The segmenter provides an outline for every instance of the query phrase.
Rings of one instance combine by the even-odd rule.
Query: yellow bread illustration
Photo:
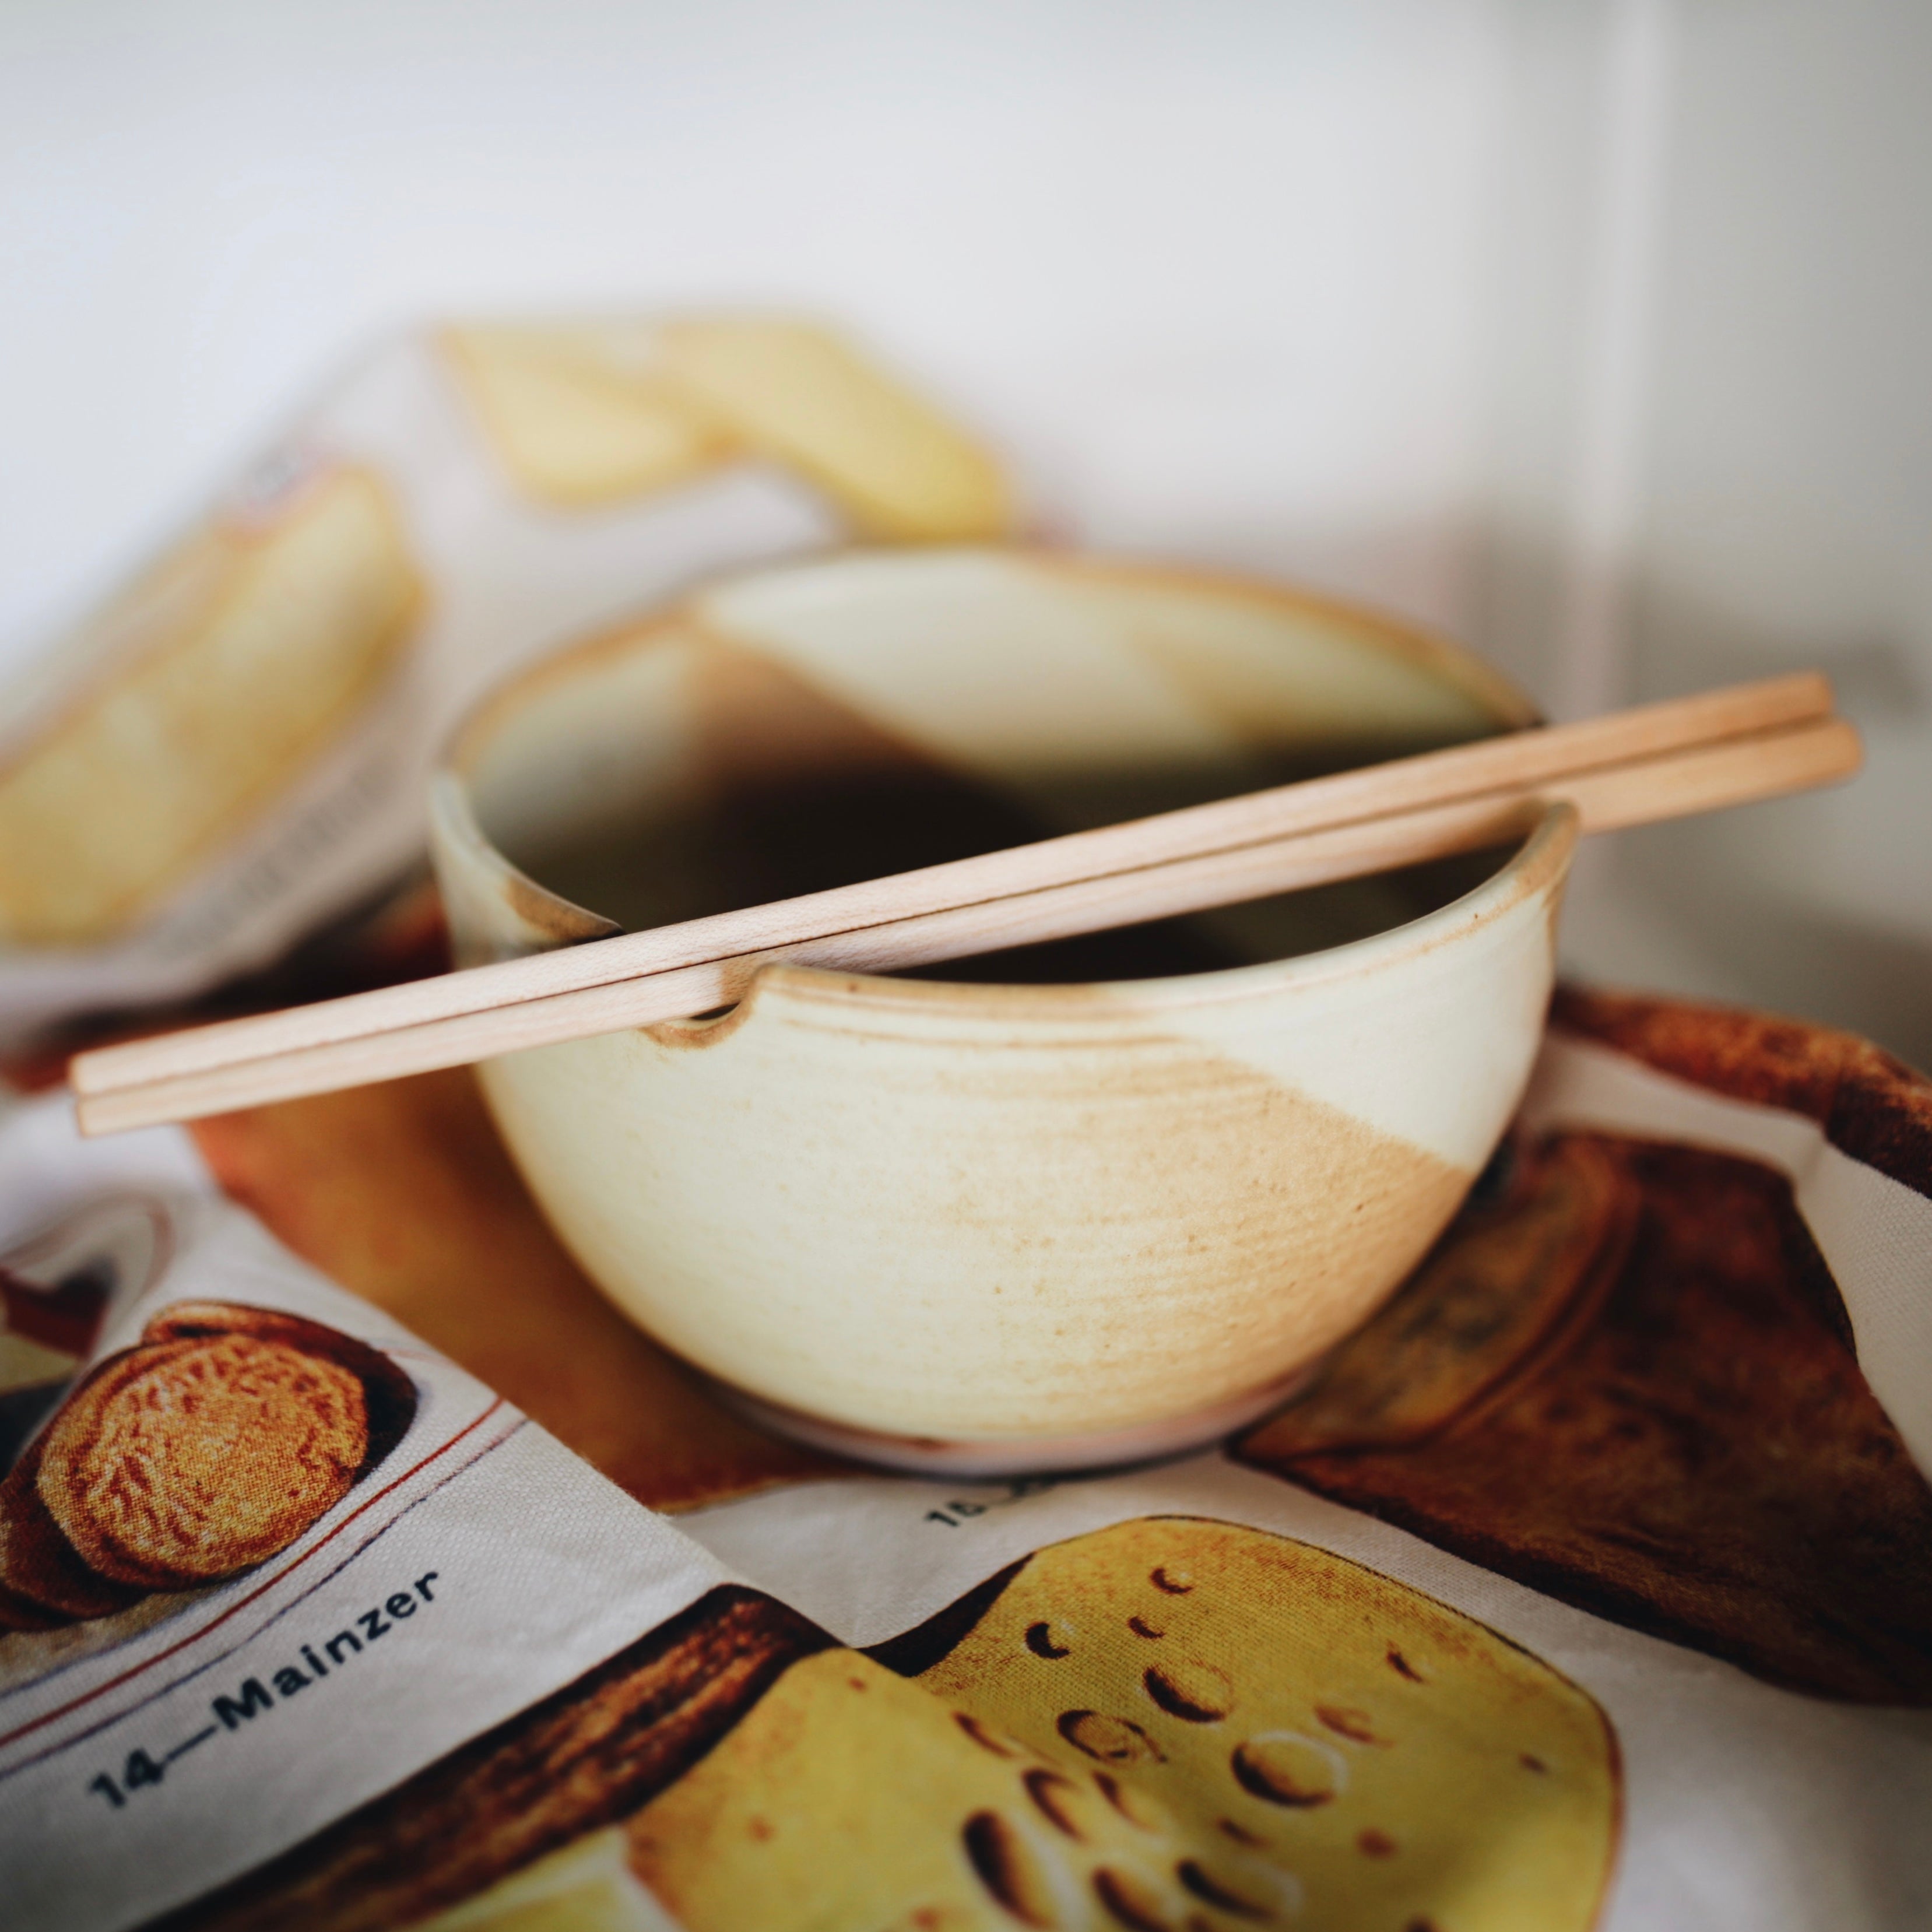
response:
[[[522,490],[560,506],[592,507],[667,488],[736,455],[760,455],[805,476],[840,505],[861,535],[902,540],[962,540],[999,536],[1007,530],[1010,505],[999,466],[940,414],[821,328],[778,320],[736,319],[636,325],[452,328],[443,338],[451,363],[500,460]]]
[[[1109,1800],[1106,1774],[1064,1747],[1036,1751],[857,1653],[834,1651],[796,1664],[710,1756],[632,1820],[632,1867],[689,1932],[914,1932],[1111,1924],[1094,1888],[1112,1882],[1122,1898],[1166,1897],[1161,1877],[1189,1848],[1159,1804],[1120,1790]],[[1292,1904],[1292,1888],[1230,1845],[1217,1863],[1240,1866],[1244,1882],[1273,1906]]]
[[[800,469],[846,508],[863,535],[898,540],[963,540],[995,537],[1006,532],[1011,511],[1004,480],[994,461],[917,396],[886,376],[831,332],[804,324],[750,319],[677,322],[662,328],[658,350],[668,376],[734,428],[752,448]]]
[[[564,506],[590,507],[662,490],[732,456],[737,446],[728,430],[679,396],[651,367],[652,331],[641,325],[607,326],[462,328],[445,331],[442,344],[499,458],[519,486],[533,497]]]
[[[1581,1932],[1595,1920],[1613,1855],[1619,1810],[1616,1744],[1594,1702],[1550,1668],[1460,1613],[1355,1564],[1278,1536],[1218,1522],[1149,1519],[1090,1534],[1036,1554],[952,1652],[910,1682],[849,1652],[796,1664],[719,1748],[632,1821],[633,1868],[691,1932],[856,1932],[1026,1926],[1205,1932],[1268,1924],[1442,1932]]]
[[[578,1840],[470,1900],[412,1928],[411,1932],[678,1932],[675,1924],[628,1868],[626,1840],[621,1828],[613,1826]]]
[[[176,554],[108,614],[109,635],[89,640],[102,654],[93,681],[31,736],[0,757],[0,938],[25,946],[81,946],[104,940],[156,907],[333,738],[393,669],[418,599],[418,586],[392,508],[379,482],[363,472],[344,469],[315,481],[272,526],[215,526]]]

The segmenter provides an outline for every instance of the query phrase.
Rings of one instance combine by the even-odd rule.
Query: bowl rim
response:
[[[1535,707],[1502,674],[1462,646],[1424,627],[1342,599],[1248,575],[1022,544],[868,547],[722,572],[692,582],[673,598],[526,664],[484,694],[459,720],[446,740],[430,776],[432,843],[448,842],[496,880],[526,920],[549,928],[559,946],[620,932],[616,922],[562,897],[515,865],[484,831],[470,794],[472,769],[505,718],[542,690],[606,660],[645,646],[655,634],[676,628],[706,632],[701,608],[707,598],[741,582],[825,575],[962,556],[994,556],[1124,584],[1152,584],[1341,622],[1443,676],[1498,716],[1503,733],[1540,722]],[[1304,953],[1201,972],[1109,981],[1039,983],[917,979],[776,962],[758,971],[742,998],[722,1015],[631,1029],[694,1042],[735,1031],[769,993],[854,1009],[992,1009],[1010,1018],[1031,1006],[1058,1016],[1217,1004],[1346,977],[1466,936],[1564,877],[1581,829],[1575,808],[1558,800],[1521,808],[1520,842],[1506,860],[1468,891],[1438,908],[1364,937]]]
[[[757,973],[741,1000],[713,1018],[666,1023],[686,1033],[730,1027],[768,991],[798,999],[836,999],[842,1007],[884,1012],[943,1004],[944,996],[1017,1018],[1033,1006],[1057,1017],[1166,1010],[1237,1001],[1358,976],[1472,935],[1524,901],[1562,882],[1580,836],[1580,819],[1574,806],[1556,800],[1522,808],[1520,841],[1506,860],[1469,891],[1430,911],[1362,938],[1288,957],[1196,973],[1121,980],[1044,983],[926,980],[776,962]]]

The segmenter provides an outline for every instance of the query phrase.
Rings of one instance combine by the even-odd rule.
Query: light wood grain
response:
[[[1733,687],[1570,724],[1538,729],[772,903],[351,996],[278,1014],[229,1022],[80,1056],[72,1070],[76,1091],[92,1093],[444,1020],[731,956],[758,953],[878,924],[1466,797],[1531,786],[1597,768],[1828,716],[1833,700],[1827,680],[1809,673]]]
[[[780,962],[853,971],[885,971],[1189,912],[1480,848],[1519,834],[1538,805],[1562,799],[1576,808],[1584,832],[1606,830],[1749,802],[1849,777],[1862,758],[1852,728],[1831,716],[1825,680],[1808,675],[1472,746],[701,921],[80,1057],[73,1070],[82,1130],[92,1134],[210,1114],[701,1012],[736,1001],[764,967]]]

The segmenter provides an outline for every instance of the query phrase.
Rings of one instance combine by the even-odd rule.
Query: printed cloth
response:
[[[465,1072],[447,1073],[88,1144],[58,1092],[11,1102],[0,1131],[0,1921],[28,1932],[274,1928],[318,1932],[865,1932],[1095,1927],[1111,1932],[1515,1932],[1924,1926],[1932,1904],[1932,1083],[1846,1036],[1753,1014],[1566,990],[1517,1124],[1455,1222],[1409,1280],[1282,1410],[1206,1454],[1079,1480],[943,1484],[869,1474],[766,1435],[728,1411],[596,1294],[536,1213]],[[437,969],[445,955],[419,866],[421,776],[449,719],[508,667],[704,572],[827,543],[997,535],[1012,522],[1008,487],[971,439],[836,336],[790,323],[732,318],[562,329],[454,329],[390,345],[354,370],[223,508],[0,707],[0,1030],[20,1094],[53,1080],[76,1040]]]
[[[556,1244],[506,1163],[467,1074],[440,1075],[96,1144],[75,1141],[59,1096],[21,1106],[0,1135],[11,1471],[0,1500],[0,1837],[13,1924],[64,1928],[848,1928],[1916,1927],[1932,1895],[1932,1496],[1909,1444],[1924,1424],[1932,1229],[1932,1084],[1844,1035],[1716,1009],[1569,992],[1507,1150],[1427,1262],[1297,1402],[1208,1455],[1093,1480],[944,1485],[860,1472],[761,1435],[721,1408],[602,1300]]]
[[[536,328],[464,326],[402,338],[365,356],[259,460],[190,532],[0,694],[0,1041],[16,1042],[75,1015],[185,998],[284,956],[320,929],[376,920],[422,866],[425,773],[456,718],[512,668],[706,575],[840,543],[997,537],[1012,520],[1006,480],[977,444],[871,359],[821,328],[773,319],[717,317]]]

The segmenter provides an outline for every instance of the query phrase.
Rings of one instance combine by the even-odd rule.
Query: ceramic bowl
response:
[[[1575,839],[1574,817],[1553,808],[1512,849],[1033,954],[896,978],[776,966],[728,1013],[522,1052],[480,1070],[490,1106],[537,1200],[592,1279],[637,1322],[757,1414],[806,1438],[893,1466],[981,1473],[1103,1465],[1188,1448],[1268,1410],[1392,1291],[1444,1228],[1495,1148],[1526,1084],[1552,984],[1555,916]],[[526,673],[471,717],[434,782],[434,850],[461,958],[506,957],[1323,770],[1482,736],[1529,722],[1522,698],[1466,652],[1363,613],[1256,586],[1029,552],[959,550],[844,556],[735,579]]]

